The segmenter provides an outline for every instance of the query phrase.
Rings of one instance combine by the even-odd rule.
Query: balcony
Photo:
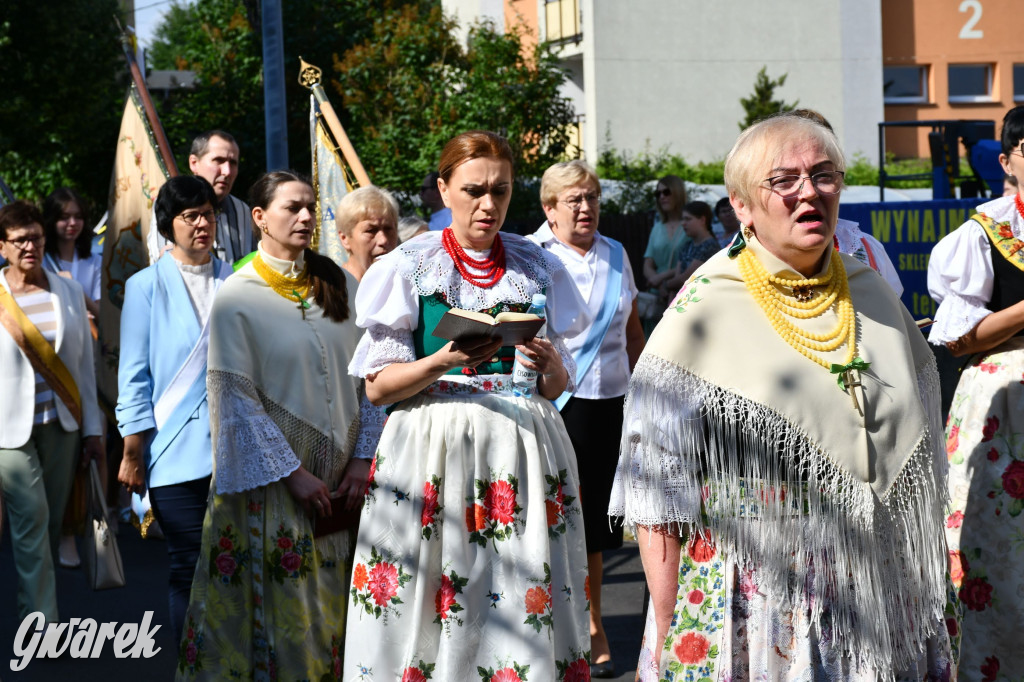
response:
[[[546,0],[545,5],[545,38],[548,42],[558,45],[573,43],[578,44],[582,39],[580,11],[578,0]]]

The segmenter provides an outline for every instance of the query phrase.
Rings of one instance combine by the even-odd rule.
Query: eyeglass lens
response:
[[[182,220],[189,225],[194,226],[198,224],[200,217],[206,218],[207,222],[212,223],[216,220],[216,212],[212,210],[209,211],[202,212],[196,211],[187,211],[179,215]]]
[[[805,180],[810,179],[812,185],[816,191],[825,194],[833,194],[838,191],[841,183],[842,173],[838,171],[823,171],[809,176],[791,175],[776,176],[767,180],[770,189],[784,196],[798,194],[803,188]]]

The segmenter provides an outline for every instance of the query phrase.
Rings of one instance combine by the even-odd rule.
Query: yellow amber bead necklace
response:
[[[293,279],[285,276],[267,265],[262,258],[261,254],[257,254],[252,261],[254,268],[261,278],[278,294],[286,299],[297,303],[299,308],[302,312],[303,318],[305,318],[305,311],[309,306],[306,300],[309,294],[308,266],[304,264],[300,275]]]
[[[851,363],[856,355],[856,322],[845,269],[839,256],[831,257],[829,269],[823,277],[816,278],[794,279],[768,273],[750,249],[744,249],[737,258],[740,274],[749,292],[768,319],[774,330],[785,342],[803,355],[826,369],[833,365],[816,353],[836,350],[846,343],[847,349],[844,365]],[[832,330],[820,334],[804,330],[788,318],[809,319],[822,315],[834,305],[839,320]],[[779,287],[791,289],[811,288],[824,285],[825,289],[813,294],[807,301],[799,301],[780,291]]]

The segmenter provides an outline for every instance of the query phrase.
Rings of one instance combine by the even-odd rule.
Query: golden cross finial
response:
[[[311,89],[316,85],[320,84],[321,80],[322,70],[319,68],[306,62],[300,57],[300,69],[299,80],[300,84],[307,88]]]

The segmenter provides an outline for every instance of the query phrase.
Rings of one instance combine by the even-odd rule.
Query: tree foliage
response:
[[[535,176],[564,155],[568,142],[567,127],[575,118],[570,102],[558,94],[566,77],[551,50],[544,46],[526,51],[518,28],[504,34],[488,23],[472,26],[467,48],[457,42],[455,21],[444,15],[438,0],[292,0],[285,8],[285,38],[290,162],[300,171],[310,168],[308,125],[309,93],[297,83],[299,56],[324,69],[324,80],[338,114],[373,182],[412,196],[427,172],[436,168],[443,143],[457,133],[474,128],[497,130],[507,136],[518,158],[517,173]],[[180,164],[185,164],[189,143],[196,133],[209,128],[225,128],[239,139],[242,159],[238,187],[240,195],[265,166],[260,19],[257,0],[199,0],[193,5],[175,7],[158,32],[151,54],[154,68],[184,68],[197,71],[198,85],[193,91],[177,91],[160,104],[162,120]],[[517,191],[513,200],[517,205],[528,198]]]
[[[787,103],[781,99],[777,100],[773,99],[776,88],[780,88],[785,84],[788,74],[783,74],[777,79],[770,79],[767,74],[767,67],[763,66],[758,73],[755,81],[753,94],[746,98],[741,98],[740,102],[746,113],[746,118],[739,124],[739,128],[743,130],[755,123],[773,114],[794,109],[798,106],[799,101]]]
[[[412,193],[427,172],[436,169],[443,143],[455,135],[469,129],[491,129],[507,137],[517,158],[517,173],[522,176],[539,176],[548,166],[564,157],[568,144],[568,126],[576,119],[571,103],[558,92],[566,77],[550,47],[541,44],[531,51],[524,49],[520,27],[502,33],[489,21],[472,25],[467,49],[454,39],[455,21],[444,16],[438,3],[417,3],[383,12],[373,22],[372,33],[335,60],[335,91],[341,95],[341,107],[350,122],[349,134],[375,183]]]
[[[156,32],[150,55],[154,69],[188,69],[197,72],[197,88],[174,92],[157,105],[180,168],[185,168],[191,140],[200,132],[214,128],[225,129],[238,139],[241,157],[240,170],[234,193],[244,196],[249,185],[265,168],[265,144],[260,1],[256,0],[198,0],[192,4],[174,6]],[[345,49],[366,35],[367,16],[382,3],[367,0],[295,0],[284,4],[284,43],[289,154],[292,167],[308,172],[310,161],[308,122],[309,92],[298,83],[299,57],[324,69],[326,78],[335,52]],[[385,7],[399,1],[390,0]]]
[[[126,69],[113,19],[119,12],[117,0],[47,0],[4,0],[0,20],[0,81],[3,93],[0,97],[0,174],[18,197],[37,200],[63,184],[75,186],[95,204],[104,205],[108,189],[114,148],[127,85]]]

